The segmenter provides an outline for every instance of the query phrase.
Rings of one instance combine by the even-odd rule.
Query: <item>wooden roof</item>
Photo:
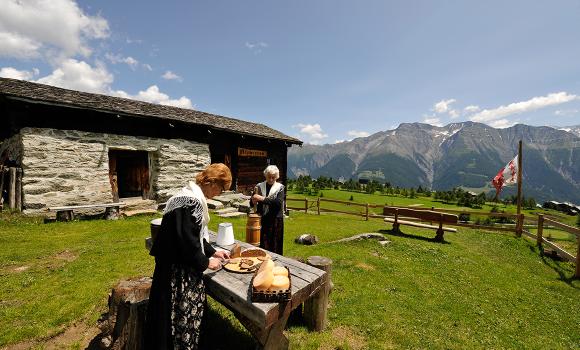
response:
[[[0,95],[20,99],[34,103],[48,104],[99,111],[145,118],[154,118],[164,120],[182,122],[188,124],[205,125],[213,129],[221,130],[263,138],[280,140],[293,144],[303,144],[300,140],[286,135],[263,124],[248,122],[237,119],[216,115],[194,110],[150,103],[129,99],[66,89],[20,80],[5,78],[0,78]]]

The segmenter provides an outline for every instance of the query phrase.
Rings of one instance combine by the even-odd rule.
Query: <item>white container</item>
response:
[[[218,227],[218,231],[216,240],[216,244],[220,246],[226,246],[231,245],[235,243],[234,238],[233,227],[231,223],[220,223]]]

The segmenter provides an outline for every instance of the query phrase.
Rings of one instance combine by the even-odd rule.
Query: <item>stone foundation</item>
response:
[[[180,139],[162,139],[76,131],[34,128],[23,128],[18,136],[7,140],[16,154],[18,142],[11,139],[20,139],[22,157],[24,210],[28,213],[43,211],[48,207],[87,204],[107,203],[113,200],[112,188],[109,179],[109,164],[108,153],[110,149],[142,151],[148,152],[151,190],[151,199],[165,201],[188,181],[194,179],[195,175],[209,164],[211,159],[208,145]]]

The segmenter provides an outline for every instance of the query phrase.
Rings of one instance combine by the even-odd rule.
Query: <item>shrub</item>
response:
[[[461,213],[458,218],[459,221],[464,222],[469,222],[470,220],[470,214],[466,213]]]
[[[349,199],[351,201],[355,200],[354,199],[353,195],[351,195]]]

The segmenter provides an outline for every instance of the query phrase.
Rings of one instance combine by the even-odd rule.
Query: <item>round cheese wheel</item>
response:
[[[288,271],[285,267],[281,266],[275,266],[273,270],[273,273],[275,276],[278,275],[288,276]]]
[[[284,291],[288,289],[289,289],[290,284],[289,279],[287,276],[277,275],[278,276],[274,276],[273,280],[269,288],[269,290],[274,291]]]
[[[272,271],[275,265],[273,261],[271,260],[267,260],[263,262],[262,261],[260,268],[259,267],[259,272],[262,272],[267,270]]]
[[[274,278],[274,276],[271,270],[267,270],[265,271],[259,272],[256,276],[253,281],[253,286],[258,290],[266,290],[270,287],[273,282]]]

